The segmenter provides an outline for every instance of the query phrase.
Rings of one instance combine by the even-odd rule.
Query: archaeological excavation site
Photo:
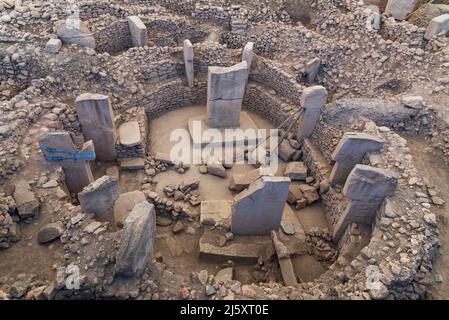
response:
[[[449,0],[24,0],[0,0],[0,300],[445,300],[449,299],[449,184]]]

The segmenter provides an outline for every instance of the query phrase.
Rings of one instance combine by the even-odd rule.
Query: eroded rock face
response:
[[[156,217],[154,205],[150,204],[146,201],[143,201],[135,206],[130,214],[126,219],[121,239],[120,247],[116,259],[116,274],[127,276],[137,276],[141,273],[152,256],[153,250],[153,244],[155,236],[156,226]]]

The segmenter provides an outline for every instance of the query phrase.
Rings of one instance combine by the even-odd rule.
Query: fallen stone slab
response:
[[[200,239],[199,245],[201,257],[206,257],[215,259],[219,261],[236,260],[248,262],[256,262],[260,256],[261,257],[265,255],[266,249],[272,242],[270,236],[241,236],[235,235],[233,240],[229,242],[224,246],[219,246],[217,231],[206,229],[203,235]]]
[[[96,48],[96,43],[95,39],[92,35],[86,23],[78,19],[71,19],[67,18],[69,19],[57,21],[55,24],[54,29],[58,36],[63,42],[73,44],[77,44],[84,47],[91,48]]]
[[[145,196],[142,192],[138,191],[133,191],[121,194],[120,194],[119,198],[115,201],[114,210],[114,215],[115,221],[117,226],[121,228],[123,227],[126,219],[129,215],[135,206],[137,204],[141,202],[146,200]]]
[[[141,136],[140,127],[138,121],[129,121],[131,122],[126,122],[121,124],[119,127],[118,131],[120,144],[126,147],[132,147],[140,144],[141,142]]]
[[[39,244],[47,243],[54,240],[59,239],[62,234],[64,231],[64,226],[62,222],[57,222],[53,223],[50,223],[43,226],[39,231],[37,235],[37,239]]]
[[[147,202],[148,201],[143,201],[135,206],[127,219],[126,219],[120,243],[120,247],[116,257],[116,264],[115,269],[117,274],[129,277],[134,276],[139,276],[144,269],[147,263],[151,258],[153,253],[156,228],[156,215],[154,205]]]
[[[118,198],[120,193],[118,181],[118,178],[105,175],[85,187],[78,195],[79,202],[83,213],[93,213],[98,219],[111,222],[113,227],[115,225],[114,218],[114,203]]]
[[[290,257],[290,254],[286,246],[279,240],[275,231],[271,231],[271,236],[273,243],[278,259],[279,264],[280,266],[281,272],[285,286],[297,286],[297,281],[296,277]]]
[[[33,217],[38,215],[40,204],[32,191],[30,186],[27,182],[23,180],[19,180],[14,183],[15,190],[13,196],[17,207],[18,213],[21,219],[25,219],[29,217]]]
[[[292,180],[305,180],[307,177],[308,168],[307,167],[303,162],[289,162],[285,170],[284,175],[288,177]]]
[[[145,160],[142,158],[126,158],[128,159],[123,159],[120,163],[120,168],[123,170],[140,170],[145,168]]]

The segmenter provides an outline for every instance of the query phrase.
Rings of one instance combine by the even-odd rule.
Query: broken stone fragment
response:
[[[222,164],[220,163],[216,163],[218,164],[208,164],[207,167],[208,173],[219,177],[225,178],[226,176],[226,171]]]
[[[214,278],[215,283],[220,284],[226,283],[226,281],[234,280],[233,279],[234,269],[231,267],[227,267],[229,268],[220,269],[222,270],[218,271]]]
[[[297,150],[291,146],[288,140],[284,139],[279,146],[278,151],[278,155],[283,161],[288,162],[293,156]]]
[[[415,109],[420,109],[424,107],[423,97],[419,96],[404,96],[403,98],[402,96],[401,102],[404,106]]]
[[[60,50],[62,46],[62,43],[60,39],[51,39],[46,43],[45,50],[46,52],[51,53],[58,53]]]
[[[96,44],[95,39],[92,35],[86,23],[81,21],[80,19],[68,18],[65,20],[56,21],[54,29],[57,34],[62,41],[66,43],[77,44],[84,47],[91,48],[95,48]]]
[[[34,194],[31,190],[30,186],[25,180],[21,180],[14,183],[15,189],[13,197],[14,197],[19,215],[22,220],[27,218],[36,216],[38,214],[40,205]]]
[[[38,243],[43,244],[54,240],[60,238],[60,237],[64,231],[64,225],[60,222],[56,222],[54,223],[50,223],[43,226],[38,233],[37,237]]]
[[[301,184],[300,183],[299,188],[303,194],[305,199],[307,200],[307,204],[309,205],[318,200],[319,200],[319,195],[316,189],[313,187],[306,184]]]
[[[290,162],[287,166],[285,170],[284,175],[288,177],[292,180],[306,180],[308,168],[307,167],[303,162]]]
[[[173,226],[172,231],[174,234],[178,234],[184,231],[185,226],[184,225],[182,221],[177,221]]]
[[[292,183],[289,187],[287,202],[290,204],[296,204],[296,202],[304,197],[304,196],[298,185],[293,185]]]
[[[143,158],[127,158],[129,159],[124,159],[120,162],[120,166],[122,170],[140,170],[144,169],[145,165],[145,162]]]
[[[85,213],[92,213],[96,215],[96,217],[113,223],[114,217],[114,202],[118,199],[120,192],[118,182],[118,178],[105,175],[85,187],[78,195],[79,200],[82,212]]]
[[[120,194],[119,198],[115,201],[114,208],[114,213],[115,221],[118,227],[123,227],[126,219],[136,204],[146,200],[145,196],[142,192],[138,191],[133,191],[126,193]]]

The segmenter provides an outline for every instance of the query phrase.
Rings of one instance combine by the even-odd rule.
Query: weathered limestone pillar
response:
[[[369,225],[373,223],[378,209],[386,197],[391,196],[394,192],[397,186],[397,178],[390,173],[389,171],[364,165],[357,164],[351,172],[343,189],[343,194],[351,200],[333,228],[333,241],[337,242],[343,234],[350,223],[356,223]]]
[[[270,234],[271,230],[277,230],[280,225],[285,204],[287,199],[289,186],[291,181],[286,177],[274,177],[264,176],[251,184],[247,189],[243,191],[235,197],[232,207],[231,229],[233,233],[241,235],[265,235]]]
[[[253,58],[253,53],[254,43],[252,42],[248,42],[243,49],[242,56],[242,61],[244,61],[247,63],[248,71],[251,67],[251,65]]]
[[[190,40],[186,39],[183,43],[183,50],[185,66],[185,70],[188,83],[189,87],[193,87],[194,85],[194,67],[193,63],[194,59],[194,55],[193,46]]]
[[[277,235],[275,231],[271,231],[271,236],[273,243],[274,248],[277,256],[285,286],[295,286],[298,284],[290,256],[289,252],[286,246],[279,240]]]
[[[301,141],[306,138],[310,137],[316,125],[319,120],[321,111],[325,104],[327,99],[328,93],[324,87],[320,86],[313,86],[305,89],[304,90],[301,96],[301,107],[305,109],[302,114],[299,121],[299,125],[297,137],[299,141]]]
[[[332,160],[336,161],[330,175],[330,183],[344,185],[347,177],[356,164],[362,163],[363,158],[367,152],[373,152],[381,150],[385,141],[375,136],[363,133],[355,133],[349,132],[344,134],[336,148],[332,156]]]
[[[213,128],[226,127],[237,127],[240,123],[240,114],[245,90],[248,68],[246,60],[231,67],[209,67],[208,72],[208,85],[207,100],[208,122],[208,126]]]
[[[84,93],[75,99],[75,104],[80,124],[86,140],[92,140],[94,144],[98,160],[109,161],[114,161],[116,158],[116,150],[115,146],[117,138],[117,134],[115,125],[113,112],[109,97],[105,95],[90,93]]]
[[[114,202],[118,199],[120,192],[119,187],[118,178],[105,175],[85,187],[78,195],[79,200],[82,212],[87,213],[93,213],[100,220],[110,222],[112,227],[115,227],[114,210]]]
[[[148,43],[148,36],[147,29],[145,25],[138,16],[131,16],[126,18],[127,19],[131,36],[132,40],[133,47],[142,47],[147,45]]]
[[[243,49],[242,56],[242,63],[244,60],[247,64],[248,71],[247,73],[246,84],[248,81],[249,75],[253,58],[253,53],[254,43],[252,42],[248,42]]]
[[[49,161],[58,161],[58,163],[63,169],[65,174],[68,190],[72,193],[78,193],[86,186],[94,181],[90,166],[89,161],[95,159],[95,150],[92,140],[87,141],[79,149],[75,144],[69,132],[63,131],[56,131],[41,135],[38,140],[45,157]]]
[[[405,20],[409,14],[413,12],[417,5],[420,0],[388,0],[388,2],[385,11],[386,14],[389,14],[398,20]]]
[[[439,16],[432,19],[427,28],[424,37],[425,39],[429,40],[434,36],[439,34],[440,33],[447,33],[449,30],[449,14],[445,14]]]
[[[120,246],[116,259],[116,264],[115,269],[116,273],[125,276],[139,276],[144,269],[147,263],[152,258],[156,229],[156,217],[154,205],[149,203],[146,200],[135,205],[129,216],[125,219],[124,229],[122,234]]]

